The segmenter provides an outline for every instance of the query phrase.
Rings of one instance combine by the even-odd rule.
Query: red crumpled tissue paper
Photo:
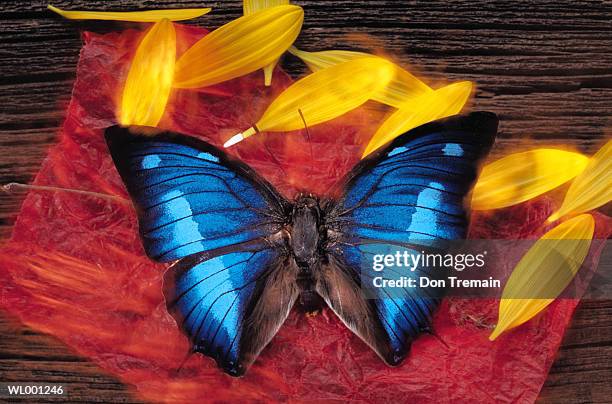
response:
[[[421,335],[414,343],[407,359],[397,368],[389,368],[328,309],[313,317],[294,310],[282,328],[243,378],[232,378],[217,368],[213,360],[198,354],[191,356],[177,372],[190,346],[165,308],[161,282],[165,267],[146,258],[138,236],[135,212],[129,203],[66,192],[32,191],[26,197],[14,227],[12,238],[0,250],[0,306],[30,327],[51,334],[134,389],[139,398],[156,402],[228,402],[232,401],[353,402],[533,402],[537,397],[578,301],[558,300],[539,316],[490,343],[488,338],[497,316],[497,301],[446,299],[433,318],[434,335]],[[115,109],[141,31],[130,30],[102,35],[85,32],[76,81],[59,142],[52,147],[33,183],[37,184],[92,191],[127,198],[127,194],[112,162],[103,137],[104,128],[116,124]],[[310,128],[310,141],[304,132],[259,134],[229,149],[291,198],[298,189],[323,194],[355,164],[380,118],[380,112],[364,107],[331,122]],[[197,90],[177,90],[170,100],[167,114],[158,126],[204,139],[220,147],[230,136],[253,125],[270,101],[293,81],[277,67],[271,88],[264,87],[262,71],[209,88]],[[474,215],[470,235],[475,238],[534,238],[544,233],[544,221],[554,207],[549,199],[541,199],[498,212]],[[207,33],[203,29],[176,25],[181,51]],[[597,238],[608,238],[610,226],[608,218],[597,214]],[[599,251],[591,251],[586,265],[596,265]]]

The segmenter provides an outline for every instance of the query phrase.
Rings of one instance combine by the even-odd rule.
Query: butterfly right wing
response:
[[[326,213],[326,224],[331,234],[329,249],[329,263],[316,274],[317,290],[339,317],[390,365],[397,365],[407,354],[411,341],[429,325],[431,316],[438,304],[439,290],[431,287],[418,287],[419,276],[440,277],[445,273],[440,267],[420,266],[415,271],[386,268],[382,272],[374,274],[371,267],[373,254],[383,255],[402,250],[412,255],[420,255],[421,251],[434,252],[444,251],[451,240],[459,240],[465,238],[468,223],[464,200],[475,181],[479,164],[492,145],[497,131],[498,119],[493,113],[478,112],[432,122],[401,135],[388,145],[360,162],[349,174],[342,186],[343,193],[338,203],[332,203]],[[374,278],[379,276],[386,280],[396,280],[403,276],[417,282],[416,287],[406,286],[390,288],[372,286]]]

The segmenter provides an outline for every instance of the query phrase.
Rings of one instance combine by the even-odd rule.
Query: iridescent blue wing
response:
[[[317,290],[339,317],[389,364],[398,364],[406,355],[412,339],[428,326],[432,312],[437,307],[439,294],[433,288],[372,288],[373,277],[380,276],[386,279],[397,279],[402,276],[417,279],[422,275],[430,277],[439,276],[440,269],[422,266],[414,272],[398,269],[386,269],[380,273],[373,273],[371,266],[373,254],[384,254],[398,250],[416,254],[426,251],[443,251],[451,240],[463,239],[466,235],[467,221],[464,200],[471,189],[477,174],[478,164],[492,146],[499,122],[494,114],[480,112],[464,116],[456,116],[424,125],[408,132],[360,162],[351,172],[343,183],[343,192],[338,203],[330,204],[327,214],[327,225],[330,230],[329,264],[318,273]]]
[[[220,367],[233,376],[241,376],[276,333],[287,317],[299,294],[297,283],[298,270],[293,261],[275,249],[264,243],[251,243],[231,252],[218,251],[210,254],[198,254],[180,260],[171,270],[167,271],[164,282],[164,293],[169,311],[186,334],[190,336],[194,351],[200,352],[215,359]]]
[[[107,143],[116,166],[136,207],[142,241],[147,255],[160,262],[178,261],[167,271],[164,290],[168,308],[193,344],[195,350],[213,357],[229,374],[240,375],[269,341],[285,319],[297,295],[293,267],[286,262],[288,253],[283,230],[291,205],[250,168],[211,145],[193,138],[171,133],[148,136],[135,135],[125,128],[113,127],[106,130]]]
[[[126,128],[112,127],[106,130],[107,144],[117,168],[137,209],[141,236],[146,253],[152,259],[163,262],[173,261],[192,254],[266,237],[280,231],[291,205],[276,192],[270,184],[259,176],[249,167],[211,145],[194,138],[167,132],[152,137],[133,135]]]

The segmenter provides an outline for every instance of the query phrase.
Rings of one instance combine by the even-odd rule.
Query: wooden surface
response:
[[[594,152],[612,133],[612,2],[590,1],[569,2],[549,1],[454,1],[453,2],[352,1],[295,1],[306,9],[305,24],[297,46],[307,50],[338,48],[385,51],[432,84],[460,80],[472,80],[479,86],[473,108],[495,111],[502,120],[499,148],[565,144],[585,152]],[[73,82],[80,44],[79,29],[106,31],[121,26],[101,22],[75,23],[63,20],[46,11],[44,2],[1,1],[0,7],[0,182],[30,182],[62,122]],[[0,381],[55,381],[68,385],[71,401],[134,402],[127,388],[72,353],[53,338],[37,333],[0,316]],[[612,402],[612,302],[582,302],[540,396],[542,402],[561,403]],[[191,23],[214,28],[241,14],[241,1],[151,1],[119,0],[100,2],[75,0],[53,2],[56,6],[75,9],[98,8],[117,10],[213,6],[213,12]],[[0,237],[7,237],[22,198],[0,193]],[[301,71],[298,62],[290,59],[286,63],[295,75]]]

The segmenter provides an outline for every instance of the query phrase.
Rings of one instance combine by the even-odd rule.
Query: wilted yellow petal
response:
[[[290,5],[284,5],[263,10],[250,15],[241,17],[219,28],[206,36],[186,51],[177,61],[174,87],[185,88],[194,88],[212,85],[247,74],[262,68],[278,59],[283,52],[293,43],[300,31],[303,20],[303,11],[301,7]]]
[[[428,122],[453,115],[458,114],[466,103],[472,91],[472,83],[466,81],[452,84],[410,99],[399,109],[388,117],[378,129],[368,144],[361,158],[363,158],[375,150],[391,141],[396,137],[414,128],[422,125]]]
[[[249,15],[261,10],[281,5],[288,5],[290,0],[243,0],[243,7],[244,15]],[[273,62],[263,67],[264,75],[264,82],[265,86],[270,86],[271,84],[273,72],[275,67],[278,62],[278,59]]]
[[[210,12],[211,8],[172,9],[168,9],[128,12],[112,12],[90,11],[68,11],[60,9],[49,4],[47,8],[67,19],[82,20],[111,20],[120,21],[143,22],[156,22],[165,19],[173,21],[179,21],[191,19],[204,15]]]
[[[588,214],[584,214],[571,219],[552,229],[538,240],[534,244],[519,262],[513,271],[504,288],[500,302],[498,324],[488,339],[494,340],[503,332],[520,325],[531,319],[550,304],[569,284],[580,268],[589,250],[594,231],[594,218]]]
[[[123,91],[119,119],[120,124],[126,126],[131,125],[156,126],[162,117],[172,88],[176,53],[176,36],[174,26],[169,20],[165,19],[155,24],[150,28],[141,41],[133,58]]]
[[[312,126],[335,118],[363,104],[370,99],[372,95],[388,84],[394,73],[393,64],[380,58],[371,57],[348,61],[313,73],[297,81],[280,94],[269,106],[255,126],[240,134],[236,135],[225,143],[226,148],[259,131],[290,131],[304,128],[303,116],[308,126]]]
[[[589,160],[588,164],[581,174],[576,177],[570,186],[560,209],[551,215],[548,219],[549,223],[569,213],[581,213],[591,210],[608,203],[612,200],[612,140],[610,140],[593,156]]]
[[[482,171],[474,188],[472,196],[471,209],[478,210],[497,209],[521,203],[547,192],[570,180],[584,170],[588,163],[589,158],[579,153],[555,149],[536,149],[525,152],[511,154],[485,166]]]
[[[406,70],[396,65],[395,64],[396,71],[393,79],[388,85],[371,98],[376,101],[396,108],[400,108],[413,97],[419,95],[434,92],[431,88]],[[327,67],[350,60],[366,57],[378,57],[373,55],[361,52],[337,50],[314,52],[307,52],[299,50],[294,47],[290,47],[289,52],[298,57],[314,72]]]

